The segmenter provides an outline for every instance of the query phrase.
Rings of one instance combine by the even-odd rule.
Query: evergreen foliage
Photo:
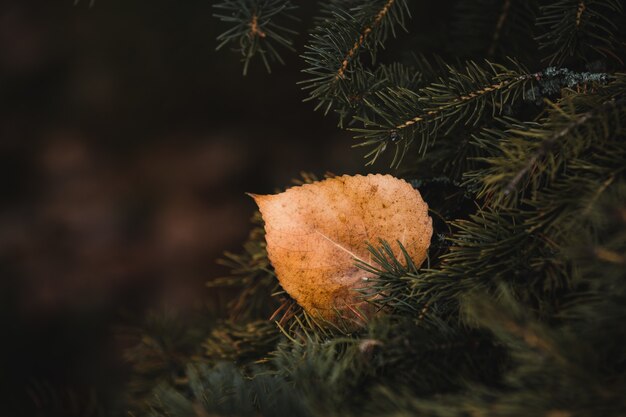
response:
[[[398,258],[386,241],[371,245],[372,263],[356,265],[375,274],[365,298],[380,310],[364,329],[355,331],[308,316],[280,287],[267,257],[259,216],[241,254],[227,254],[224,262],[233,274],[210,282],[211,289],[226,288],[231,303],[219,312],[201,312],[198,319],[178,323],[160,319],[135,329],[139,344],[127,354],[135,369],[130,391],[132,415],[171,416],[322,416],[345,415],[400,416],[623,416],[626,412],[626,227],[626,87],[623,6],[615,0],[513,2],[490,0],[450,1],[452,14],[436,17],[449,28],[446,48],[439,57],[416,50],[394,52],[394,37],[405,46],[425,35],[411,21],[425,6],[399,0],[327,0],[321,5],[303,53],[305,79],[301,85],[318,108],[339,118],[339,126],[353,130],[370,164],[391,153],[391,165],[420,191],[429,205],[435,229],[428,260],[419,267],[405,253]],[[216,4],[220,18],[231,25],[218,41],[239,45],[245,69],[253,56],[279,59],[270,43],[292,44],[275,22],[294,11],[290,2],[229,0]],[[299,182],[316,181],[310,174]]]
[[[275,48],[279,45],[289,50],[293,50],[291,37],[298,32],[284,26],[281,21],[298,20],[291,12],[296,8],[289,0],[225,0],[213,5],[217,12],[214,16],[231,25],[230,29],[218,36],[218,50],[229,44],[234,44],[242,56],[244,76],[246,74],[251,60],[255,56],[260,56],[268,72],[271,72],[271,62],[276,61],[284,63],[279,51]]]
[[[543,59],[551,65],[561,65],[572,58],[576,58],[588,62],[599,57],[615,59],[620,60],[614,51],[619,47],[616,35],[623,20],[623,4],[618,0],[608,1],[604,0],[596,1],[564,0],[546,4],[542,6],[536,22],[538,29],[544,31],[536,38],[539,43],[539,48],[548,52]]]

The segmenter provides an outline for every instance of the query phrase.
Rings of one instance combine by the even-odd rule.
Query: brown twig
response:
[[[582,14],[583,14],[586,9],[586,5],[585,5],[584,1],[581,0],[579,3],[577,10],[576,17],[576,27],[580,27]]]
[[[273,313],[268,320],[271,321],[272,321],[278,316],[280,312],[286,308],[292,301],[287,299],[285,299],[280,305]]]
[[[267,34],[263,31],[262,31],[258,23],[258,15],[254,14],[249,24],[250,28],[249,37],[252,38],[256,36],[260,38],[265,38]]]
[[[594,249],[594,255],[600,260],[616,264],[626,264],[626,257],[623,255],[605,248],[599,247]]]
[[[491,92],[499,90],[507,86],[514,81],[530,78],[535,76],[535,74],[519,77],[514,80],[503,81],[466,94],[452,101],[452,103],[456,104],[470,100]],[[397,129],[402,129],[436,115],[450,106],[451,105],[445,105],[429,111],[421,115],[419,115],[394,127]]]
[[[296,312],[297,311],[293,309],[298,305],[295,301],[291,301],[287,309],[280,319],[278,320],[278,324],[282,326],[286,323],[293,317],[295,316]]]
[[[345,71],[346,71],[350,61],[357,53],[375,27],[377,27],[388,12],[396,0],[388,0],[384,6],[376,15],[372,23],[364,28],[358,39],[354,44],[342,61],[341,67],[337,71],[335,79],[344,78]]]

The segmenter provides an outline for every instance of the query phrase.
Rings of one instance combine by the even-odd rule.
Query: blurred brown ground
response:
[[[131,2],[126,0],[97,0],[93,8],[84,0],[74,7],[73,0],[4,0],[0,5],[0,275],[2,351],[2,393],[18,392],[13,401],[30,401],[25,389],[34,385],[66,386],[82,395],[93,392],[106,399],[123,382],[124,368],[111,328],[120,321],[120,310],[141,314],[146,308],[173,305],[183,308],[211,297],[202,283],[224,272],[214,262],[224,250],[236,250],[246,235],[254,205],[243,192],[267,193],[286,184],[301,171],[349,173],[363,169],[359,153],[352,151],[350,135],[335,128],[335,119],[314,112],[297,85],[302,64],[296,54],[286,53],[288,64],[270,75],[256,62],[249,77],[243,78],[237,56],[229,51],[214,52],[216,36],[222,28],[212,16],[211,2],[204,0]],[[24,410],[37,409],[37,404],[22,404]]]

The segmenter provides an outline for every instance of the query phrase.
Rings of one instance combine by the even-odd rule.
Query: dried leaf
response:
[[[387,240],[400,255],[400,249],[397,240],[401,242],[416,265],[420,265],[426,257],[432,234],[432,221],[428,214],[428,208],[418,191],[405,181],[388,175],[339,176],[315,183],[294,187],[277,195],[252,195],[259,207],[265,223],[268,256],[285,291],[301,305],[308,313],[332,322],[338,322],[340,318],[361,319],[372,313],[355,290],[367,286],[367,280],[372,274],[364,271],[355,265],[355,259],[372,264],[371,254],[367,249],[367,242],[377,244],[379,239]]]

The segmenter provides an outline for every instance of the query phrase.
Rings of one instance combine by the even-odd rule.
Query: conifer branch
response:
[[[367,49],[372,57],[376,56],[377,47],[387,39],[390,33],[395,36],[395,26],[404,27],[409,11],[405,0],[386,0],[364,1],[349,10],[345,10],[344,4],[335,0],[331,0],[323,6],[323,16],[318,21],[319,25],[315,28],[303,57],[308,66],[302,71],[311,77],[301,82],[303,89],[309,91],[308,100],[317,100],[316,110],[322,108],[325,114],[332,109],[345,108],[346,94],[351,88],[354,77],[364,76],[367,72],[362,67],[357,57],[363,49]]]
[[[537,20],[537,27],[544,32],[536,38],[539,43],[539,47],[548,53],[543,59],[551,65],[561,66],[569,59],[577,59],[584,57],[588,61],[593,57],[612,57],[619,61],[617,34],[619,30],[618,21],[622,18],[623,6],[619,0],[562,0],[541,7],[541,14]]]
[[[221,11],[213,15],[222,21],[231,24],[231,28],[216,37],[219,43],[216,49],[219,50],[228,44],[234,44],[242,56],[243,68],[243,74],[246,75],[252,58],[259,55],[269,73],[271,71],[270,61],[277,61],[283,64],[283,59],[275,46],[279,45],[289,50],[293,51],[291,36],[295,35],[297,32],[278,23],[282,20],[298,20],[292,13],[297,7],[288,0],[221,0],[221,2],[214,4],[214,8]]]
[[[382,20],[387,14],[395,1],[396,0],[387,0],[384,6],[378,12],[375,16],[371,24],[367,25],[363,30],[359,37],[342,61],[341,67],[337,70],[336,78],[345,78],[345,72],[350,62],[357,54],[360,48],[364,45],[367,38],[375,28],[379,26]]]
[[[479,98],[484,95],[489,93],[496,92],[510,86],[510,84],[531,79],[538,75],[523,75],[515,78],[502,81],[489,85],[483,87],[477,90],[468,92],[461,96],[453,99],[451,103],[437,107],[402,123],[396,126],[395,129],[404,129],[416,123],[439,117],[444,111],[454,107],[466,105],[464,104],[471,100]]]
[[[527,162],[511,179],[507,184],[503,191],[505,195],[512,193],[517,187],[519,183],[526,174],[533,169],[536,165],[558,142],[569,134],[574,130],[588,122],[594,115],[594,112],[590,111],[579,116],[561,129],[543,141],[536,152],[534,152]]]
[[[587,111],[580,112],[581,105],[585,102],[585,95],[568,97],[555,104],[549,103],[551,107],[546,116],[539,124],[531,122],[519,125],[505,120],[506,130],[485,132],[485,136],[475,139],[475,144],[489,152],[494,152],[492,156],[486,156],[480,159],[490,165],[479,174],[470,172],[466,174],[467,185],[471,187],[477,186],[479,196],[488,198],[491,204],[516,204],[521,197],[536,192],[539,188],[549,184],[558,174],[567,161],[577,157],[590,148],[620,135],[623,129],[621,120],[626,116],[626,105],[622,97],[610,96]],[[532,174],[532,181],[522,184],[523,180]],[[489,150],[488,141],[495,145],[494,150]],[[531,190],[524,190],[529,185]]]
[[[519,66],[513,69],[508,69],[500,65],[487,62],[487,67],[482,67],[470,62],[464,73],[450,67],[448,78],[440,80],[414,92],[403,89],[388,89],[367,102],[377,117],[355,117],[364,124],[364,128],[351,128],[362,141],[357,146],[373,146],[373,150],[366,155],[372,164],[387,147],[388,143],[392,143],[397,147],[392,166],[397,166],[415,139],[419,138],[419,152],[423,154],[433,145],[440,136],[448,135],[457,125],[476,125],[483,117],[488,108],[492,116],[503,113],[510,105],[519,99],[534,101],[541,97],[551,96],[559,93],[561,88],[582,85],[600,85],[608,80],[607,74],[599,73],[578,73],[565,69],[548,68],[543,71],[531,73]],[[414,117],[415,109],[419,111]]]
[[[449,59],[512,55],[517,59],[505,65],[490,62],[447,65],[440,60],[420,58],[390,65],[376,63],[378,49],[409,17],[406,0],[325,0],[305,51],[304,89],[319,108],[339,114],[340,124],[357,132],[371,162],[395,146],[394,167],[404,160],[402,176],[418,189],[429,207],[435,233],[424,265],[418,267],[404,247],[381,242],[369,247],[370,261],[355,265],[368,272],[358,299],[369,303],[368,314],[335,306],[336,323],[308,314],[280,285],[269,261],[259,217],[242,253],[224,255],[231,274],[207,283],[211,289],[225,287],[238,291],[218,318],[213,313],[182,322],[182,328],[160,321],[134,333],[138,344],[127,352],[134,376],[128,388],[139,416],[278,415],[306,417],[334,415],[525,416],[618,416],[626,408],[623,348],[626,332],[623,322],[626,297],[626,75],[572,71],[560,65],[572,60],[572,68],[614,68],[602,58],[620,55],[618,39],[621,5],[618,0],[558,0],[539,8],[539,1],[473,0],[456,2],[456,18],[442,17],[457,43],[444,52]],[[290,40],[290,34],[274,26],[287,0],[220,0],[224,20],[232,25],[220,42],[234,42],[246,64],[254,54],[264,60],[273,54],[270,45]],[[425,32],[421,26],[406,43],[430,52],[440,47],[439,33]],[[537,45],[530,34],[538,11],[539,44],[553,66],[530,72],[524,65],[536,65]],[[313,182],[317,178],[304,174],[302,183]],[[361,327],[352,327],[355,316]]]
[[[242,324],[229,321],[222,322],[214,328],[208,338],[204,341],[203,345],[206,357],[215,362],[224,361],[233,361],[238,363],[245,364],[264,358],[268,353],[274,349],[280,338],[280,334],[273,322],[265,320],[256,320],[247,322]]]
[[[354,116],[358,116],[365,117],[368,111],[365,100],[388,87],[400,87],[410,89],[415,89],[421,84],[427,75],[423,72],[415,68],[397,63],[389,65],[380,65],[374,73],[365,70],[359,71],[353,73],[349,82],[343,82],[339,89],[334,110],[339,117],[339,127],[343,128],[354,123]]]
[[[238,254],[226,252],[223,259],[219,259],[218,263],[230,269],[230,276],[215,278],[206,283],[207,287],[216,289],[225,288],[239,288],[240,292],[228,303],[228,307],[230,319],[235,320],[249,319],[254,314],[262,312],[268,316],[275,307],[276,301],[267,302],[279,287],[278,283],[267,256],[264,239],[265,234],[260,213],[256,212],[252,220],[255,225],[250,232],[248,239],[244,244],[242,252]]]
[[[401,312],[416,315],[419,322],[423,319],[428,308],[427,304],[419,305],[408,301],[407,293],[411,293],[409,283],[417,277],[418,269],[408,254],[401,242],[397,242],[400,248],[402,259],[399,259],[388,242],[379,241],[380,247],[368,245],[368,249],[372,255],[372,263],[357,262],[357,266],[368,272],[373,273],[375,277],[368,280],[369,285],[362,292],[363,298],[382,309],[390,308],[395,312]]]
[[[356,117],[365,127],[349,129],[360,134],[355,137],[363,140],[356,146],[373,146],[373,150],[366,155],[372,164],[385,149],[390,141],[396,146],[396,152],[391,166],[397,166],[416,137],[420,138],[419,150],[422,154],[433,144],[438,136],[448,133],[459,124],[472,125],[478,123],[487,107],[493,115],[502,112],[504,108],[519,97],[525,98],[528,90],[534,100],[534,90],[528,88],[528,84],[536,81],[541,73],[530,73],[516,63],[515,69],[508,69],[504,66],[488,62],[482,67],[470,61],[463,72],[448,66],[449,76],[422,88],[415,92],[404,89],[388,89],[377,94],[375,98],[366,101],[376,117]]]

